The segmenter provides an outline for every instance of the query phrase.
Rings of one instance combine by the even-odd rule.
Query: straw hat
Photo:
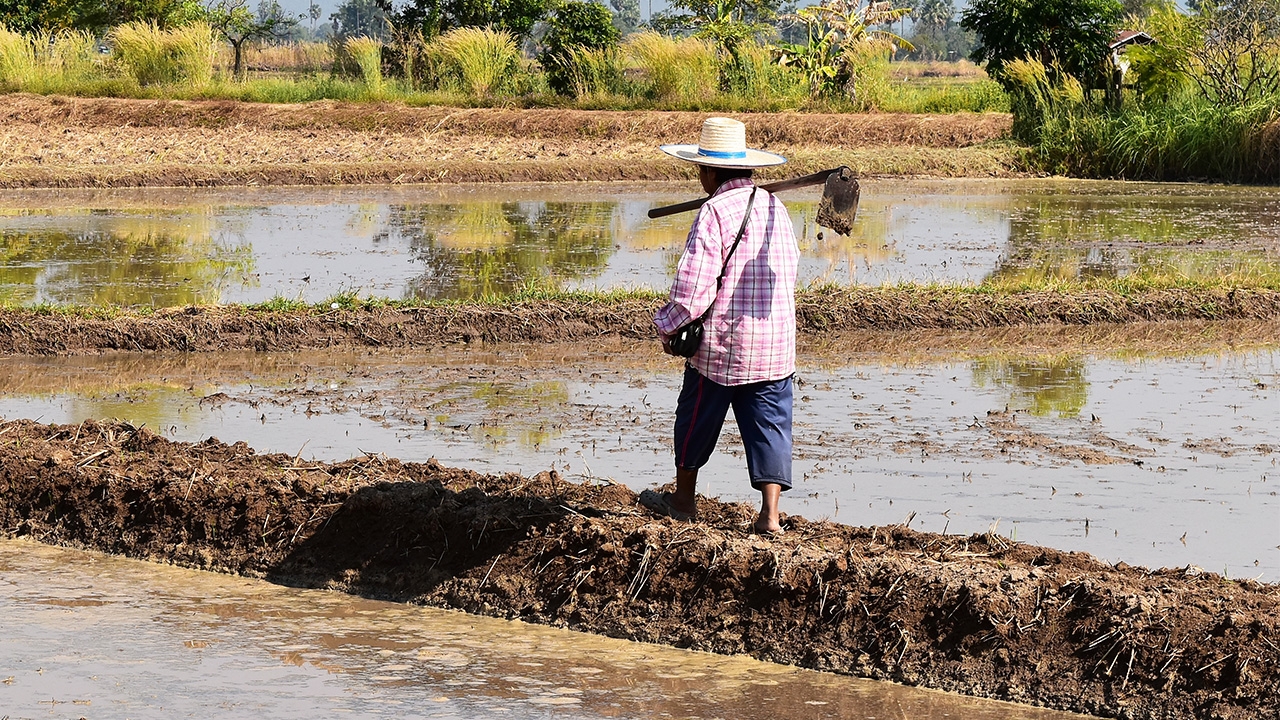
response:
[[[779,155],[746,147],[744,123],[725,117],[706,118],[702,126],[700,139],[698,145],[682,144],[672,144],[659,146],[662,151],[674,157],[699,164],[715,167],[746,169],[784,164],[787,160]]]

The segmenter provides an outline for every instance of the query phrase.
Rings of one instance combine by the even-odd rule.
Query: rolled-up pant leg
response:
[[[793,443],[792,428],[793,406],[793,389],[791,376],[780,380],[739,386],[733,398],[732,405],[746,452],[749,475],[752,486],[759,490],[762,484],[777,483],[784,491],[792,488],[792,457]]]

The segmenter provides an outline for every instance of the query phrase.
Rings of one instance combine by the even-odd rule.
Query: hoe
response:
[[[804,176],[762,185],[761,189],[775,193],[780,191],[823,184],[824,188],[817,216],[817,223],[843,236],[848,236],[855,219],[859,201],[859,184],[851,169],[845,165]],[[655,208],[648,211],[648,218],[658,218],[698,209],[706,202],[708,198],[700,198],[677,204]]]

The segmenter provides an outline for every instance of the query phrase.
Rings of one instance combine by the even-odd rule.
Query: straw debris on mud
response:
[[[1280,709],[1280,589],[1189,569],[1152,571],[1100,562],[1089,556],[1018,544],[996,534],[949,536],[914,532],[903,526],[864,528],[786,518],[787,534],[775,540],[746,534],[751,508],[702,499],[702,521],[683,525],[638,511],[634,492],[617,484],[574,484],[554,474],[492,476],[370,455],[333,464],[255,453],[243,443],[176,443],[127,424],[46,425],[20,420],[0,424],[0,529],[46,542],[442,607],[720,653],[745,653],[771,661],[1114,717],[1153,719],[1274,717]]]
[[[691,165],[662,157],[656,144],[696,138],[705,113],[683,112],[412,108],[403,105],[322,102],[297,105],[271,105],[225,101],[167,101],[50,97],[10,94],[0,106],[0,187],[85,187],[484,182],[599,180],[649,181],[693,178]],[[748,116],[752,142],[787,155],[790,164],[764,176],[790,176],[845,163],[863,175],[997,176],[1018,173],[1015,153],[1005,141],[1011,124],[1008,114],[876,115],[773,113]]]
[[[237,306],[188,307],[149,312],[0,308],[0,354],[72,354],[105,350],[157,351],[284,350],[325,347],[424,347],[473,342],[568,342],[612,337],[653,338],[652,314],[661,300],[640,294],[605,300],[568,297],[511,301],[501,304],[473,303],[408,305],[371,303],[354,307],[283,310]],[[1106,290],[978,292],[960,288],[898,287],[807,290],[797,295],[797,326],[802,335],[817,336],[851,330],[966,329],[1040,325],[1086,325],[1159,321],[1230,320],[1264,321],[1280,318],[1280,291],[1268,289],[1196,288],[1157,289],[1124,293]]]

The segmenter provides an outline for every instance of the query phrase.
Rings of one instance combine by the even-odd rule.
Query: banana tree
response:
[[[871,52],[888,51],[895,48],[914,49],[908,41],[893,32],[875,27],[890,24],[910,14],[910,7],[895,7],[891,0],[871,0],[863,4],[863,0],[825,0],[819,4],[803,8],[787,18],[804,26],[806,31],[806,43],[780,43],[779,64],[799,68],[809,81],[811,94],[816,97],[823,95],[854,94],[857,79],[856,68],[861,59]]]

